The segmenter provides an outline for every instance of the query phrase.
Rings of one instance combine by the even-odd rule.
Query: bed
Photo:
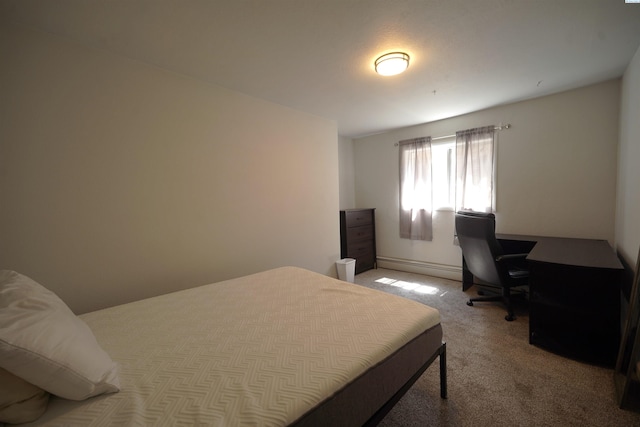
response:
[[[43,375],[35,376],[32,369],[21,370],[1,359],[0,367],[51,395],[46,410],[28,425],[156,425],[267,426],[376,425],[433,361],[440,359],[440,395],[446,399],[446,347],[442,340],[442,328],[438,311],[417,302],[334,279],[296,267],[283,267],[252,275],[146,299],[77,316],[78,327],[85,325],[106,357],[103,371],[95,372],[91,390],[64,398],[56,396],[73,390],[52,391],[37,383]],[[20,344],[8,342],[0,320],[0,352],[15,350]],[[71,358],[79,352],[69,351]]]

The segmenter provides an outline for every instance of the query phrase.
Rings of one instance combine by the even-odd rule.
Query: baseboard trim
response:
[[[389,257],[377,257],[377,263],[378,267],[383,268],[420,274],[443,278],[452,280],[461,281],[462,279],[462,267],[456,266],[433,263]]]

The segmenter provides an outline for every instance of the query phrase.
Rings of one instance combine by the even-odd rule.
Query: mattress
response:
[[[78,402],[53,397],[45,414],[34,425],[80,425],[84,426],[135,425],[281,426],[295,424],[314,425],[347,412],[360,393],[377,386],[380,400],[397,389],[386,385],[386,381],[401,381],[428,358],[443,339],[438,310],[410,300],[344,282],[296,267],[284,267],[248,276],[160,296],[89,313],[80,316],[90,327],[102,347],[119,366],[121,391]],[[400,375],[383,370],[389,363],[406,371]]]

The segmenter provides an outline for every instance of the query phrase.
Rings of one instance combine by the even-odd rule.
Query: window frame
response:
[[[456,192],[456,138],[454,134],[453,136],[441,137],[431,142],[432,152],[432,177],[433,195],[432,199],[433,212],[452,212],[455,210]],[[442,194],[436,189],[441,187],[444,183],[448,189],[448,198],[447,203],[441,203],[446,197],[440,197],[436,194]],[[442,159],[446,154],[445,164],[441,164]],[[445,149],[447,154],[442,153]]]

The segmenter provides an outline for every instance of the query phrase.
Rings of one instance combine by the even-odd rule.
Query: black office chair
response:
[[[455,216],[455,224],[457,235],[464,259],[468,269],[475,277],[488,284],[500,288],[500,295],[471,298],[467,303],[471,307],[474,302],[487,301],[503,301],[507,309],[506,321],[514,320],[511,288],[528,285],[529,273],[524,258],[529,254],[525,253],[513,254],[505,254],[495,235],[495,215],[491,213],[484,213],[469,211],[458,211]]]

